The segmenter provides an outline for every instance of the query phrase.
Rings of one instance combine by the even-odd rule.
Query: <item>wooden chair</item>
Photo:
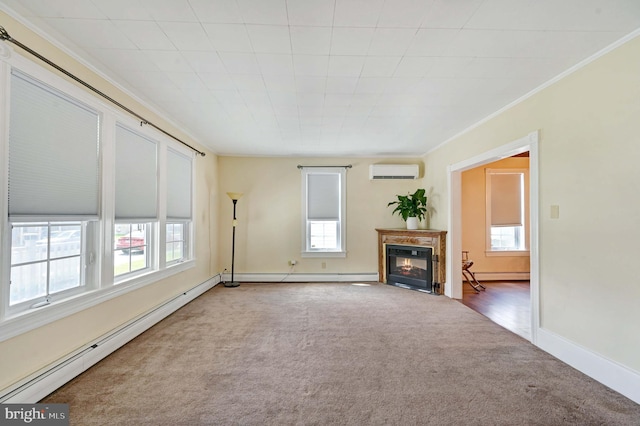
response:
[[[474,262],[468,258],[468,251],[462,251],[462,274],[466,282],[478,293],[482,290],[486,289],[476,278],[474,273],[469,269],[473,266]]]

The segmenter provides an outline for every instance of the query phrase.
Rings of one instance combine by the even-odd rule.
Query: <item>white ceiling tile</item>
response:
[[[165,33],[156,22],[150,21],[113,20],[113,25],[120,31],[141,50],[176,50],[176,46],[174,46]]]
[[[201,23],[242,23],[243,20],[235,0],[188,0]]]
[[[347,107],[350,105],[352,96],[351,93],[356,89],[354,88],[349,94],[337,93],[325,93],[325,106],[333,108],[336,107]]]
[[[394,0],[385,2],[380,15],[377,26],[379,27],[400,28],[404,27],[415,28],[419,28],[431,2],[420,0]]]
[[[191,22],[199,22],[187,0],[138,0],[142,6],[146,8],[146,9],[155,21]]]
[[[213,47],[200,23],[176,22],[160,22],[159,25],[172,42],[179,50],[186,51],[209,51],[213,50]]]
[[[386,85],[386,93],[407,94],[414,94],[422,80],[422,77],[393,77],[389,79]]]
[[[430,3],[427,10],[421,25],[422,28],[461,28],[468,25],[470,18],[476,14],[479,7],[487,2],[483,0],[458,0],[454,1],[446,0],[435,0]]]
[[[285,0],[237,0],[238,7],[245,23],[250,24],[283,25],[288,25],[287,13]]]
[[[25,7],[34,9],[39,11],[39,16],[45,18],[62,18],[85,19],[106,19],[107,17],[104,13],[91,2],[78,2],[75,0],[58,0],[54,1],[48,0],[20,0],[21,5]]]
[[[262,90],[263,95],[266,99],[266,88],[263,79],[261,75],[249,74],[234,74],[232,77],[238,91],[242,92],[244,91],[258,93]]]
[[[464,71],[465,67],[469,65],[473,59],[472,57],[462,57],[442,57],[434,58],[432,66],[426,76],[433,78],[454,78]]]
[[[253,48],[256,53],[291,53],[291,43],[289,33],[289,28],[286,26],[260,25],[248,25],[246,26]]]
[[[158,67],[146,57],[142,56],[138,50],[120,49],[89,49],[88,52],[103,63],[107,67],[115,71],[123,72],[130,71],[159,71]]]
[[[350,95],[354,92],[356,87],[358,83],[358,77],[328,77],[326,81],[326,94],[346,94]]]
[[[188,72],[193,71],[188,62],[183,57],[180,52],[174,51],[150,51],[144,51],[145,56],[149,58],[152,62],[156,64],[160,70],[167,71]]]
[[[102,48],[125,49],[135,49],[136,47],[111,21],[103,20],[77,19],[71,19],[50,18],[45,21],[68,39],[75,40],[78,46],[85,48]]]
[[[626,32],[635,29],[640,15],[640,2],[632,0],[565,0],[560,2],[551,0],[541,0],[533,2],[522,0],[488,0],[477,10],[465,26],[470,29],[531,30],[592,31],[619,31]]]
[[[222,61],[216,52],[182,52],[182,56],[189,64],[193,70],[197,72],[220,73],[226,72],[226,69]]]
[[[369,55],[399,55],[399,56],[403,55],[413,40],[417,30],[413,29],[381,28],[377,28],[373,36],[368,52]]]
[[[246,107],[243,99],[237,90],[212,90],[211,92],[222,106],[224,106],[227,111],[230,111],[232,105],[239,106],[239,110],[246,111]]]
[[[401,56],[367,56],[365,60],[361,74],[362,77],[389,77],[393,75],[401,59]]]
[[[296,75],[305,76],[326,76],[328,71],[329,55],[302,55],[294,54],[293,57],[294,70]]]
[[[401,59],[401,60],[394,72],[394,76],[399,77],[422,77],[426,75],[433,65],[435,61],[435,57],[413,56],[414,57],[406,56]]]
[[[244,24],[211,24],[207,23],[202,25],[207,34],[213,46],[217,51],[224,52],[240,52],[249,53],[253,52],[253,47],[249,38],[246,28]]]
[[[420,29],[416,34],[411,44],[406,53],[407,56],[440,56],[456,39],[456,37],[460,31],[455,29]]]
[[[135,87],[144,88],[160,89],[165,88],[172,88],[177,89],[174,83],[166,76],[164,72],[158,71],[131,71],[126,74],[126,80]]]
[[[196,89],[203,90],[207,88],[195,72],[164,72],[167,76],[178,88],[183,89]]]
[[[332,29],[329,27],[310,27],[290,26],[291,47],[294,54],[328,55],[330,53],[331,45]]]
[[[211,73],[203,72],[198,74],[199,78],[200,78],[208,89],[215,90],[224,90],[229,91],[236,90],[236,86],[235,83],[229,74],[225,73]]]
[[[296,88],[294,76],[292,75],[264,75],[264,81],[268,91],[271,92],[295,92]]]
[[[366,55],[369,49],[374,33],[374,28],[334,28],[331,45],[331,55]]]
[[[369,78],[360,78],[356,87],[355,94],[359,94],[363,93],[368,94],[379,94],[385,91],[390,79],[382,77],[371,77]]]
[[[320,92],[315,93],[307,92],[297,92],[298,106],[307,106],[322,107],[324,104],[324,94]],[[305,112],[302,110],[300,110],[300,114],[303,114]]]
[[[284,113],[289,113],[291,109],[297,112],[297,96],[295,92],[295,80],[293,83],[294,90],[288,91],[274,91],[269,93],[272,104],[275,109]]]
[[[326,82],[326,77],[317,77],[301,76],[297,76],[295,80],[296,80],[296,91],[299,93],[319,93],[324,94],[325,90]]]
[[[336,0],[334,22],[334,26],[351,27],[376,27],[384,0]]]
[[[292,55],[272,54],[255,54],[261,71],[263,75],[288,75],[293,76],[293,66]]]
[[[219,55],[227,71],[232,74],[238,73],[253,74],[260,74],[261,72],[255,55],[247,53],[224,52],[220,52]]]
[[[330,26],[333,24],[334,6],[335,0],[287,0],[287,12],[290,25],[326,26]]]
[[[145,6],[142,5],[139,0],[110,0],[108,1],[98,1],[94,2],[95,6],[99,9],[111,20],[135,20],[140,21],[151,20],[153,19]],[[60,2],[55,1],[46,0],[47,3],[56,4]],[[71,0],[71,1],[75,6],[79,3],[75,0]]]
[[[328,76],[345,77],[356,77],[360,76],[362,68],[364,64],[365,57],[361,56],[330,56],[329,61]]]

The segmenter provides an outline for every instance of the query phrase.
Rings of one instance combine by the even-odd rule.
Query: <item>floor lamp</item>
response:
[[[225,282],[224,285],[226,287],[238,287],[239,283],[234,281],[234,272],[235,250],[235,235],[237,223],[236,212],[236,206],[238,199],[244,194],[242,193],[227,192],[227,194],[233,203],[233,220],[232,225],[233,229],[232,238],[232,256],[231,263],[232,261],[231,270],[231,282]]]

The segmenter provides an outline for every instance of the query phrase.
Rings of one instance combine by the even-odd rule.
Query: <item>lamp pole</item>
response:
[[[236,212],[236,207],[238,199],[244,194],[240,193],[236,193],[228,192],[227,195],[232,199],[233,205],[232,240],[232,254],[231,263],[232,261],[231,270],[231,282],[225,283],[224,284],[225,287],[238,287],[239,283],[234,281],[235,254],[235,236],[237,223]]]

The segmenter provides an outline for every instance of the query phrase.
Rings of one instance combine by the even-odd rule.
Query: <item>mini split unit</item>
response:
[[[388,179],[417,179],[419,176],[419,166],[416,164],[401,165],[385,164],[373,164],[369,166],[369,177],[371,180]]]

